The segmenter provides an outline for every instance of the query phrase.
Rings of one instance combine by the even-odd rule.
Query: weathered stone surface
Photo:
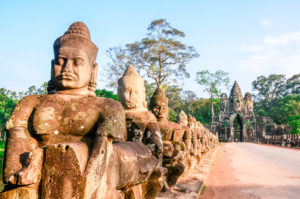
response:
[[[221,93],[220,107],[220,111],[219,115],[214,117],[211,123],[211,131],[215,133],[218,132],[220,140],[225,141],[234,141],[234,121],[236,118],[240,126],[240,136],[238,139],[241,141],[254,140],[256,137],[256,121],[255,116],[253,110],[253,102],[252,97],[250,93],[246,93],[243,99],[241,90],[237,82],[235,81],[231,90],[229,99],[225,93]]]
[[[129,65],[123,75],[118,81],[118,92],[119,98],[125,110],[126,117],[127,135],[128,133],[127,140],[132,141],[142,142],[148,146],[156,157],[161,159],[163,146],[162,145],[162,140],[160,130],[157,121],[156,117],[151,112],[146,109],[147,105],[145,99],[145,93],[144,80],[140,77],[138,73],[132,65]]]
[[[127,198],[127,191],[132,193],[135,198],[142,198],[152,194],[141,192],[148,185],[146,180],[163,176],[163,170],[157,167],[159,159],[153,155],[149,147],[139,142],[127,142],[125,114],[123,107],[119,102],[109,99],[95,97],[94,91],[96,87],[97,73],[97,65],[96,61],[97,47],[90,41],[90,34],[85,24],[77,22],[71,25],[65,34],[56,40],[54,44],[54,54],[55,58],[52,62],[51,77],[48,88],[49,94],[44,96],[34,95],[27,96],[18,103],[7,124],[8,136],[4,169],[4,180],[8,185],[5,192],[0,193],[0,197],[9,199],[16,198],[78,198],[82,199]],[[152,187],[158,186],[161,182],[152,180]],[[146,128],[154,125],[149,123]]]
[[[143,197],[150,198],[154,198],[161,189],[162,187],[161,179],[164,172],[160,173],[159,171],[163,169],[162,167],[162,156],[163,146],[161,133],[157,121],[156,117],[146,108],[144,80],[140,77],[138,73],[132,65],[129,65],[123,75],[118,81],[118,92],[119,98],[125,110],[126,119],[127,135],[127,141],[138,142],[144,143],[151,151],[153,155],[157,160],[157,164],[152,166],[156,171],[150,171],[153,173],[157,173],[152,175],[149,179],[140,186],[126,192],[126,194],[131,195],[138,190],[142,193]]]
[[[183,141],[183,137],[185,132],[181,125],[173,122],[168,122],[168,99],[159,87],[155,92],[150,101],[150,106],[151,110],[157,118],[160,129],[162,135],[163,145],[163,166],[168,169],[167,177],[166,178],[166,182],[171,186],[175,185],[179,177],[184,171],[185,167],[183,161],[186,156],[186,147]]]

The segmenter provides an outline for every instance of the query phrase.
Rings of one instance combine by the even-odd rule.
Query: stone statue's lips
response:
[[[165,115],[163,114],[159,114],[158,117],[161,118],[165,118]]]
[[[135,103],[131,102],[130,100],[126,100],[125,102],[127,107],[130,108],[135,108],[136,107]]]
[[[71,80],[76,79],[75,75],[71,73],[63,73],[56,78],[59,80],[63,80],[61,79],[67,80]]]

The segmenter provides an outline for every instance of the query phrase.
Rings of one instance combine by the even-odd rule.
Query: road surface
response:
[[[202,198],[207,199],[257,199],[261,198],[266,199],[300,199],[300,150],[295,150],[284,148],[248,143],[227,143],[222,146],[218,154],[214,165],[206,182],[206,189]]]

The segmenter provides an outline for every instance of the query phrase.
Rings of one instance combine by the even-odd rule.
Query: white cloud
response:
[[[271,27],[273,23],[271,23],[273,22],[267,19],[263,19],[260,23],[261,26],[266,27]]]
[[[275,37],[270,36],[266,36],[264,40],[264,44],[269,45],[279,46],[282,45],[286,45],[290,43],[297,42],[295,43],[300,43],[300,32],[294,32],[296,33],[291,33],[285,34]]]
[[[290,76],[297,73],[300,73],[300,32],[296,32],[292,33],[289,33],[276,36],[267,36],[262,39],[258,44],[250,45],[243,45],[237,50],[248,53],[250,54],[245,58],[237,61],[236,65],[240,66],[240,70],[244,70],[244,72],[259,74],[263,75],[267,75],[272,73],[283,74]]]

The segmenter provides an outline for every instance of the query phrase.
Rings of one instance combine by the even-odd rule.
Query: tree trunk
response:
[[[212,119],[211,117],[211,122],[213,122],[214,114],[214,112],[213,101],[211,97],[211,115]]]

